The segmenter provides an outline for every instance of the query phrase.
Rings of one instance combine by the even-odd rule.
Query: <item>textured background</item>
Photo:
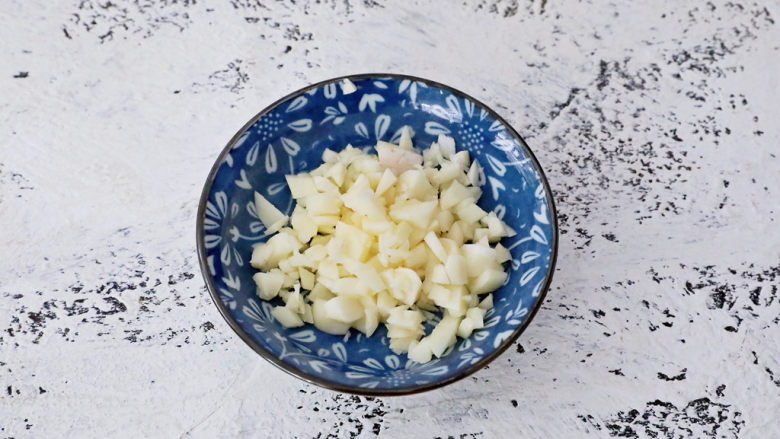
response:
[[[352,437],[491,438],[495,437],[780,438],[780,262],[780,146],[780,42],[778,1],[749,2],[490,0],[447,2],[262,0],[2,0],[0,16],[0,437]],[[263,361],[232,333],[206,295],[194,251],[194,213],[205,176],[224,143],[256,112],[287,92],[331,76],[368,71],[390,71],[423,76],[455,86],[491,105],[523,134],[546,170],[557,199],[562,237],[557,272],[543,308],[514,348],[474,376],[443,389],[411,397],[365,398],[338,394],[301,383]]]

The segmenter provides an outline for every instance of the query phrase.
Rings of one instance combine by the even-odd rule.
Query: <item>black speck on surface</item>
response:
[[[227,64],[227,66],[212,73],[204,80],[192,84],[192,92],[196,94],[201,93],[210,93],[223,89],[228,90],[233,93],[238,94],[245,88],[250,79],[250,77],[244,65],[245,61],[237,58]]]
[[[615,235],[612,233],[606,233],[601,235],[603,237],[609,241],[614,242],[619,242]]]
[[[642,409],[631,409],[619,412],[605,419],[604,424],[611,437],[640,438],[739,438],[739,433],[745,425],[741,412],[726,404],[716,403],[705,397],[691,401],[684,406],[679,407],[672,403],[659,400],[648,402]]]
[[[20,72],[14,75],[13,78],[21,79],[26,78],[29,76],[29,72],[25,71],[20,71]]]
[[[657,375],[659,380],[660,379],[666,381],[681,381],[686,379],[686,376],[687,368],[683,368],[681,372],[676,375],[672,376],[670,376],[664,373],[660,372],[659,371]]]
[[[387,408],[381,398],[356,396],[352,395],[323,393],[321,389],[314,389],[302,393],[310,396],[305,400],[309,402],[304,407],[316,413],[323,411],[331,413],[336,416],[324,431],[337,433],[320,436],[321,437],[347,437],[351,438],[364,437],[365,432],[369,432],[375,436],[381,433],[387,413]]]

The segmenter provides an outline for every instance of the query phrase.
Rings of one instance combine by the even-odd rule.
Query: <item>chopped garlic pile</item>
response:
[[[405,126],[399,146],[380,141],[376,146],[377,156],[350,146],[338,153],[327,149],[323,154],[323,164],[312,172],[286,176],[289,188],[297,204],[289,219],[259,193],[255,193],[255,203],[260,219],[273,234],[268,241],[254,248],[250,265],[262,271],[254,274],[258,295],[266,301],[281,296],[286,305],[273,308],[272,315],[288,328],[310,323],[329,334],[345,334],[351,327],[370,337],[381,323],[386,325],[391,349],[397,353],[407,352],[410,359],[421,364],[439,356],[460,337],[467,339],[475,329],[483,328],[484,313],[494,305],[490,293],[502,285],[507,276],[503,264],[511,259],[509,251],[497,242],[502,238],[516,233],[492,212],[486,212],[476,204],[482,193],[480,184],[484,177],[478,163],[470,161],[468,151],[456,151],[454,139],[444,136],[421,154],[412,145],[412,130]],[[424,334],[423,322],[433,317],[435,311],[443,311],[443,317],[428,336]]]

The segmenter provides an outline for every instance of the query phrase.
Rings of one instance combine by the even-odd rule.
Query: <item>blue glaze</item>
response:
[[[484,366],[518,336],[538,307],[549,284],[554,265],[557,242],[557,228],[551,195],[537,163],[515,132],[483,105],[447,86],[416,78],[393,75],[359,75],[350,77],[358,91],[344,96],[338,78],[301,90],[272,105],[237,134],[220,157],[204,189],[198,220],[198,243],[202,269],[210,291],[227,321],[249,345],[276,365],[308,381],[338,390],[367,394],[399,394],[425,390],[457,380]],[[249,264],[253,245],[268,239],[254,210],[253,191],[258,191],[289,216],[294,204],[283,176],[317,168],[324,148],[341,149],[346,145],[373,146],[378,139],[397,143],[404,124],[415,130],[414,144],[425,149],[442,133],[453,137],[459,150],[465,148],[484,167],[486,182],[480,206],[487,211],[496,210],[518,234],[501,242],[513,255],[508,282],[494,294],[494,309],[487,313],[484,328],[458,343],[442,358],[420,365],[390,351],[383,325],[370,339],[354,330],[342,337],[322,333],[311,325],[290,329],[283,328],[270,314],[272,305],[282,304],[281,298],[269,303],[257,298],[252,276],[256,271]]]

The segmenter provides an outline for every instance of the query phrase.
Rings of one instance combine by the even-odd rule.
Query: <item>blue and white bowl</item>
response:
[[[482,368],[510,346],[524,330],[540,306],[551,281],[557,253],[557,222],[551,191],[537,160],[519,135],[500,116],[475,99],[448,86],[420,78],[393,74],[365,74],[348,76],[358,90],[345,95],[340,77],[314,84],[282,98],[256,115],[237,133],[220,154],[207,179],[197,214],[197,245],[201,268],[210,294],[226,321],[256,352],[280,368],[308,382],[339,391],[368,395],[391,395],[415,393],[449,384]],[[348,144],[372,147],[379,139],[396,143],[405,124],[414,128],[416,147],[426,148],[442,133],[454,138],[459,148],[465,148],[484,168],[487,180],[480,206],[487,211],[496,210],[518,234],[501,242],[513,253],[508,282],[494,293],[494,308],[485,316],[485,327],[457,344],[443,357],[421,365],[391,351],[383,325],[370,339],[354,330],[345,336],[328,335],[311,326],[286,329],[271,316],[272,304],[257,297],[252,276],[256,271],[248,264],[254,245],[268,238],[253,206],[253,192],[257,190],[289,216],[294,204],[283,176],[317,168],[324,148],[339,150]]]

